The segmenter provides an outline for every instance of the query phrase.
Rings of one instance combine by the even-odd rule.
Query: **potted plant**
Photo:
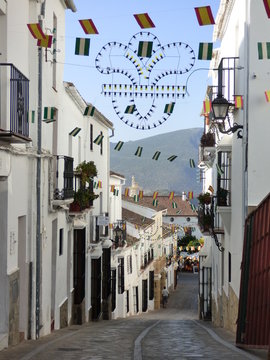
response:
[[[217,205],[220,206],[227,206],[228,204],[228,190],[223,188],[219,188],[217,191]]]
[[[209,213],[205,213],[207,214],[204,214],[203,219],[203,230],[205,231],[209,231],[210,227],[212,223],[212,217]]]
[[[215,145],[215,137],[213,133],[207,132],[209,133],[204,133],[201,138],[200,143],[202,147],[214,147]]]
[[[211,194],[208,192],[204,193],[199,194],[199,196],[197,197],[200,203],[200,204],[205,205],[209,205],[211,202]]]
[[[90,183],[93,178],[93,177],[97,176],[97,171],[96,166],[93,161],[88,162],[84,161],[78,165],[75,170],[75,171],[79,176],[80,174],[81,184],[83,186],[87,185],[86,184],[86,183]]]

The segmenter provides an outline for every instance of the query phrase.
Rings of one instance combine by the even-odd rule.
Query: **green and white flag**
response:
[[[175,214],[179,214],[183,211],[179,210],[175,212],[177,213]]]
[[[118,196],[119,192],[119,189],[114,189],[114,195],[117,196]]]
[[[154,207],[157,207],[158,203],[158,200],[156,199],[154,199],[152,204],[153,204]]]
[[[124,143],[125,142],[119,141],[114,148],[114,150],[120,151]]]
[[[177,208],[177,203],[176,202],[172,202],[172,206],[173,208]]]
[[[84,115],[85,116],[93,116],[95,111],[95,107],[93,106],[88,106],[85,108]]]
[[[81,131],[81,128],[77,127],[76,127],[68,134],[71,135],[74,137]]]
[[[98,189],[98,181],[95,181],[93,184],[93,188],[96,189]]]
[[[43,115],[44,120],[50,120],[54,121],[56,120],[55,117],[56,110],[55,112],[55,107],[44,107],[44,117]]]
[[[260,60],[263,59],[270,59],[270,42],[258,42],[258,57]]]
[[[35,123],[35,111],[34,110],[30,111],[29,109],[28,116],[28,123],[31,123],[29,122],[34,123]]]
[[[191,208],[194,213],[196,210],[196,208],[194,204],[190,203]]]
[[[164,109],[164,113],[171,114],[173,112],[175,103],[173,102],[169,103],[171,104],[166,104]]]
[[[139,195],[137,194],[138,195],[134,195],[134,202],[139,202]]]
[[[224,172],[218,164],[216,164],[217,171],[220,176],[221,176],[225,173]]]
[[[174,161],[177,157],[176,155],[174,155],[170,156],[167,160],[171,161],[170,162]]]
[[[154,160],[158,160],[159,157],[161,153],[160,151],[156,151],[152,158]]]
[[[201,60],[211,60],[212,58],[213,47],[213,43],[200,43],[199,46],[198,59]]]
[[[104,137],[104,135],[100,134],[99,134],[94,141],[95,144],[100,145]]]
[[[139,41],[138,50],[138,54],[136,54],[140,57],[145,57],[150,58],[152,55],[153,42],[141,41]]]
[[[195,161],[192,159],[190,159],[189,162],[190,162],[190,166],[191,168],[195,168]]]
[[[135,156],[141,157],[142,152],[143,148],[143,147],[138,146],[138,147],[135,153]]]
[[[90,43],[90,39],[86,38],[76,38],[75,51],[75,55],[80,55],[89,56]]]
[[[133,114],[133,113],[135,110],[135,105],[130,105],[126,107],[125,112],[125,113],[129,114]]]

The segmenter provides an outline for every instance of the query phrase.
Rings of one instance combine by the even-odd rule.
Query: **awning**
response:
[[[226,151],[230,152],[232,149],[232,135],[230,135],[224,134],[222,138],[217,145],[217,152],[226,152]]]

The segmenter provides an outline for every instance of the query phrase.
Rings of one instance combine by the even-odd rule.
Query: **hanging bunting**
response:
[[[128,197],[129,195],[129,188],[126,188],[125,191],[124,195],[126,196],[124,197]]]
[[[243,96],[241,95],[234,95],[234,99],[235,109],[243,109]]]
[[[143,199],[143,191],[141,189],[139,192],[139,199]]]
[[[113,191],[114,195],[114,196],[118,196],[119,192],[119,189],[114,189],[114,193]]]
[[[177,208],[177,203],[176,202],[172,202],[172,208]]]
[[[157,199],[158,195],[158,193],[156,190],[153,194],[153,200]]]
[[[203,105],[204,113],[206,114],[210,113],[211,109],[211,101],[207,100],[205,100],[204,102],[203,100]]]
[[[268,102],[270,102],[270,90],[266,91],[265,90],[265,95],[267,103]]]
[[[130,105],[126,107],[125,112],[127,114],[133,114],[135,110],[136,110],[135,105]]]
[[[98,181],[98,188],[102,188],[102,181]]]
[[[114,148],[114,150],[120,151],[124,143],[125,142],[119,141]]]
[[[196,16],[200,26],[206,25],[210,25],[215,24],[215,23],[211,9],[211,7],[209,6],[204,6],[202,7],[195,7]]]
[[[75,49],[75,55],[80,55],[89,56],[90,43],[90,39],[84,38],[76,38]]]
[[[115,185],[111,185],[111,190],[110,191],[114,193],[115,187]]]
[[[55,117],[56,115],[56,108],[54,107],[44,107],[44,113],[43,118],[45,123],[56,121]]]
[[[135,196],[134,194],[133,200],[134,198],[134,202],[139,202],[139,195],[137,194]]]
[[[194,159],[190,159],[189,161],[190,165],[191,168],[195,168],[195,163]]]
[[[91,105],[90,105],[86,107],[84,112],[84,116],[93,116],[95,111],[95,107]]]
[[[222,176],[224,173],[224,172],[218,164],[216,164],[216,168],[219,175],[222,177]]]
[[[95,144],[100,145],[104,137],[104,135],[100,134],[99,134],[94,141]]]
[[[193,192],[191,191],[189,192],[188,193],[188,198],[189,200],[193,199]]]
[[[152,56],[153,42],[143,41],[139,41],[138,50],[137,55],[140,57],[145,57],[150,58]]]
[[[182,213],[181,212],[183,211],[180,210],[176,211],[176,215],[177,213],[178,215]]]
[[[161,153],[160,151],[156,151],[152,158],[154,160],[158,160],[159,157]]]
[[[87,19],[83,20],[79,20],[79,22],[83,29],[86,35],[87,34],[98,34],[98,32],[95,25],[91,19]]]
[[[213,195],[214,191],[214,188],[210,185],[209,185],[208,189]]]
[[[51,35],[45,35],[45,39],[38,39],[37,44],[37,46],[48,48],[51,48],[52,42],[52,40],[53,36]]]
[[[149,13],[144,13],[140,14],[134,14],[134,16],[137,22],[141,28],[151,28],[155,27],[155,26],[148,14]]]
[[[200,60],[211,60],[212,58],[213,47],[213,43],[199,43],[199,47],[198,58]]]
[[[40,23],[30,23],[32,24],[27,24],[27,26],[32,35],[35,39],[41,39],[45,40],[46,38],[46,37],[44,33],[39,24]]]
[[[176,155],[174,155],[170,156],[167,160],[171,161],[170,162],[174,161],[177,157]]]
[[[263,0],[265,8],[268,18],[270,18],[270,0]]]
[[[171,114],[173,112],[175,103],[173,102],[169,103],[171,104],[166,104],[164,109],[164,113]]]
[[[196,212],[196,208],[194,204],[190,203],[191,208],[193,212]]]
[[[169,196],[169,200],[173,200],[174,196],[174,192],[170,192]]]
[[[71,135],[74,137],[81,131],[81,128],[77,127],[76,127],[68,134]]]
[[[138,147],[135,153],[135,156],[141,157],[142,152],[143,148],[144,147],[139,146]]]
[[[258,56],[259,60],[268,59],[270,59],[270,42],[258,42]]]
[[[154,199],[152,203],[154,207],[157,207],[158,205],[158,200],[156,199]]]

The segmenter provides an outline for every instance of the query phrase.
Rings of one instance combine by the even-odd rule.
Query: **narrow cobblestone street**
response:
[[[27,341],[15,347],[0,352],[0,359],[5,360],[28,360],[32,359],[43,360],[63,359],[90,360],[121,359],[125,360],[174,359],[266,359],[266,352],[258,352],[244,351],[235,347],[233,343],[233,336],[222,329],[214,329],[211,324],[199,321],[197,311],[197,299],[198,275],[182,273],[179,277],[176,290],[170,294],[167,308],[126,319],[94,322],[81,326],[73,326],[57,331],[50,335],[35,341]]]

